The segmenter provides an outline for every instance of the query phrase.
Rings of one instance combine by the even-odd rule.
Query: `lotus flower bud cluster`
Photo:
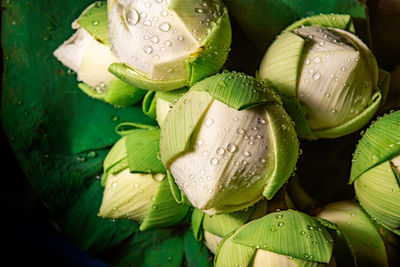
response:
[[[360,140],[354,155],[350,180],[353,184],[358,201],[347,201],[332,203],[309,215],[299,210],[308,204],[296,206],[296,200],[312,200],[296,183],[291,188],[284,186],[294,173],[300,152],[299,137],[310,140],[340,137],[354,132],[365,126],[374,116],[386,96],[388,81],[387,73],[379,69],[372,51],[357,37],[350,15],[321,15],[304,18],[287,27],[267,49],[256,77],[235,71],[221,70],[226,61],[231,43],[231,26],[227,9],[221,0],[111,0],[90,5],[72,25],[77,32],[55,51],[54,55],[65,65],[77,73],[81,89],[90,96],[117,106],[128,106],[142,101],[142,112],[154,120],[152,125],[124,121],[115,128],[121,136],[104,159],[102,183],[104,190],[98,217],[138,221],[141,231],[177,225],[189,219],[193,236],[214,254],[214,266],[342,266],[351,261],[358,265],[388,266],[385,244],[378,230],[380,226],[400,235],[400,111],[385,116],[371,125]],[[279,201],[285,202],[284,211],[277,207]]]

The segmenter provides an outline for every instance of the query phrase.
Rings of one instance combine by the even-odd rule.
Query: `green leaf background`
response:
[[[75,74],[63,66],[51,53],[72,34],[71,24],[93,0],[66,0],[62,1],[46,0],[3,0],[1,33],[3,53],[2,94],[1,101],[1,123],[17,159],[35,193],[44,204],[65,237],[72,241],[79,248],[115,266],[212,266],[212,258],[205,246],[195,240],[187,225],[167,229],[139,232],[137,223],[125,220],[114,221],[96,217],[101,201],[103,189],[100,185],[100,177],[103,167],[102,163],[110,148],[120,137],[114,130],[120,122],[132,122],[155,125],[155,121],[143,114],[140,104],[127,108],[117,108],[87,96],[78,88]],[[294,21],[305,16],[322,13],[342,12],[354,15],[360,35],[368,44],[370,36],[365,5],[355,0],[318,0],[306,1],[284,0],[224,0],[230,12],[233,28],[233,42],[226,68],[254,75],[267,44],[282,30]],[[334,179],[340,176],[343,182],[347,181],[346,172],[350,166],[351,153],[358,136],[352,135],[333,142],[319,141],[317,145],[307,142],[301,145],[305,152],[300,158],[297,172],[309,187],[313,196],[323,204],[353,195],[352,188]],[[324,177],[326,168],[339,170]],[[311,168],[306,165],[307,160],[319,161]],[[263,12],[260,20],[252,12]],[[321,160],[324,156],[332,160],[329,164]],[[7,178],[18,179],[15,175]]]

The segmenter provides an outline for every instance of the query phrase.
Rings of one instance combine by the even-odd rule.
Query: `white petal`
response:
[[[85,30],[83,28],[79,28],[72,36],[54,51],[54,56],[66,66],[76,72],[78,72],[80,66],[84,55],[89,45],[94,41],[95,41],[93,37]]]
[[[114,55],[112,53],[109,47],[95,40],[88,45],[88,47],[82,59],[80,67],[78,71],[78,80],[82,81],[90,86],[95,87],[99,85],[107,86],[116,77],[108,71],[108,67],[113,63],[119,62],[119,59]]]
[[[216,253],[218,246],[222,240],[223,238],[219,236],[213,234],[207,231],[204,231],[204,243],[209,250],[214,254],[216,254]]]
[[[397,156],[391,160],[392,166],[397,170],[397,174],[399,178],[400,176],[400,155]]]

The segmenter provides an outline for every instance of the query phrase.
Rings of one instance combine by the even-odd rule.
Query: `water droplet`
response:
[[[258,118],[257,121],[259,124],[266,124],[266,120],[262,118]]]
[[[198,147],[199,146],[202,146],[204,144],[204,140],[200,138],[197,142]]]
[[[159,25],[159,27],[160,31],[165,32],[169,31],[171,27],[169,23],[167,22],[165,22]]]
[[[200,169],[199,173],[201,174],[199,175],[205,175],[206,171],[204,169]]]
[[[147,2],[143,5],[147,8],[150,8],[151,7],[151,3],[149,2]]]
[[[315,61],[313,62],[317,64],[321,63],[321,58],[319,57],[315,57],[313,61]]]
[[[153,52],[153,48],[151,46],[147,45],[146,44],[143,48],[144,52],[148,54],[151,54]]]
[[[313,230],[315,228],[313,226],[309,225],[307,227],[308,230]]]
[[[308,58],[307,58],[304,63],[307,65],[311,63],[311,60]]]
[[[245,130],[242,128],[238,128],[236,131],[236,133],[240,135],[244,135],[245,134]]]
[[[326,98],[327,97],[330,97],[331,95],[331,94],[327,92],[328,93],[325,93]]]
[[[153,36],[152,35],[151,40],[153,43],[158,43],[159,42],[159,38],[157,36]]]
[[[280,221],[279,223],[278,221],[278,225],[277,223],[278,227],[280,227],[284,226],[284,222]]]
[[[164,9],[164,10],[161,11],[160,14],[163,18],[164,17],[168,16],[169,12],[168,11]]]
[[[98,155],[97,154],[95,151],[92,151],[88,152],[87,156],[90,158],[94,158]]]
[[[166,40],[162,43],[166,46],[169,47],[172,45],[172,42],[168,40]]]
[[[203,156],[207,157],[209,154],[209,152],[207,151],[203,151],[202,154]]]
[[[271,226],[270,231],[273,232],[277,231],[276,227],[275,226]]]
[[[140,18],[145,19],[143,18],[147,18],[147,13],[145,12],[141,12],[140,14]]]
[[[320,72],[316,72],[312,77],[314,80],[318,80],[321,76]]]
[[[196,8],[193,10],[197,13],[204,13],[204,10],[201,8]]]
[[[334,109],[332,109],[331,112],[332,114],[336,114],[338,112]]]
[[[207,118],[204,123],[206,127],[208,127],[212,126],[212,125],[214,121],[212,118]]]
[[[143,25],[147,26],[151,26],[152,24],[153,23],[149,20],[145,20],[144,22],[143,20]]]
[[[225,149],[221,147],[217,149],[216,152],[218,155],[223,155],[225,153]]]
[[[345,71],[346,69],[347,68],[343,66],[342,68],[341,66],[341,71]]]
[[[244,151],[242,154],[243,156],[248,157],[252,154],[251,153],[247,151]]]
[[[231,143],[227,145],[227,150],[232,153],[236,151],[237,148],[235,144]]]
[[[214,166],[218,164],[219,162],[220,161],[216,158],[212,158],[210,161],[210,164]]]

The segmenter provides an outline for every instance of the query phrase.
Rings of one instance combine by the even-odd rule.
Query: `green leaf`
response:
[[[90,251],[92,253],[97,253],[105,250],[117,244],[125,239],[131,234],[138,230],[138,225],[134,222],[127,220],[122,220],[116,221],[99,218],[94,211],[99,209],[103,190],[98,181],[95,181],[84,191],[76,202],[72,204],[70,208],[63,213],[59,224],[64,234],[76,244],[78,244],[81,249]]]
[[[313,0],[309,1],[283,0],[226,0],[225,2],[233,17],[239,24],[246,34],[261,51],[265,51],[268,46],[279,33],[292,23],[305,17],[321,14],[347,14],[352,16],[354,21],[356,30],[366,43],[370,43],[369,21],[367,9],[366,5],[356,0]]]
[[[91,34],[95,39],[104,44],[109,46],[108,25],[107,8],[106,1],[97,1],[92,4],[86,9],[84,11],[81,15],[77,20],[78,24]]]
[[[162,230],[151,230],[137,233],[129,238],[130,239],[110,251],[110,257],[109,261],[111,266],[127,266],[150,267],[158,266],[175,267],[181,267],[184,259],[184,246],[183,231],[179,231],[172,229],[164,229]]]
[[[160,129],[136,129],[138,130],[131,131],[129,135],[126,136],[126,148],[129,167],[131,172],[160,173],[165,173],[165,169],[160,159],[159,151]]]
[[[350,183],[352,183],[365,172],[379,164],[400,154],[400,133],[399,129],[400,121],[400,111],[397,111],[379,118],[366,130],[357,147],[354,154],[350,177]]]
[[[234,235],[232,239],[233,242],[255,249],[257,248],[289,256],[300,259],[309,260],[325,263],[329,263],[332,255],[333,244],[328,241],[332,239],[329,234],[322,224],[316,219],[298,211],[290,210],[267,214],[262,218],[251,222],[239,229]]]
[[[184,235],[185,262],[188,267],[212,267],[213,265],[211,260],[212,256],[209,251],[205,245],[194,238],[192,231],[188,230],[187,230]]]

